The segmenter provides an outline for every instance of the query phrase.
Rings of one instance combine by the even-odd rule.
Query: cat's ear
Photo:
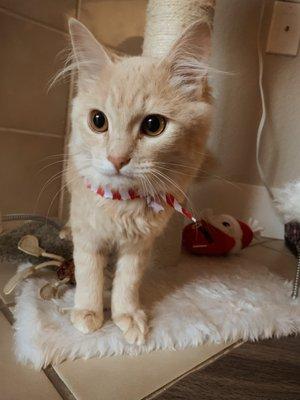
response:
[[[96,39],[92,34],[84,25],[74,18],[69,18],[69,31],[70,33],[73,51],[73,59],[78,72],[79,83],[95,79],[103,67],[112,63],[112,61],[106,50]]]
[[[209,66],[209,60],[211,52],[211,29],[208,23],[200,20],[189,26],[177,40],[164,60],[167,65],[170,77],[170,82],[187,93],[193,93],[198,90],[203,83],[207,78]]]

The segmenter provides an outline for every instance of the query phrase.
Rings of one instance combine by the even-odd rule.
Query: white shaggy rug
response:
[[[84,335],[74,329],[69,320],[69,315],[60,313],[55,302],[38,299],[38,289],[47,282],[44,278],[29,279],[22,284],[17,300],[15,315],[16,321],[15,325],[16,355],[20,361],[33,364],[35,368],[45,367],[51,363],[59,363],[66,359],[98,357],[126,354],[134,355],[159,349],[176,349],[199,345],[205,342],[215,343],[240,339],[249,340],[283,336],[300,331],[300,300],[290,300],[291,283],[272,273],[265,267],[249,261],[242,255],[219,258],[205,258],[183,255],[179,266],[165,269],[149,269],[143,283],[141,291],[142,301],[149,315],[151,328],[146,344],[140,347],[125,342],[119,329],[109,319],[109,315],[102,329],[92,334]],[[70,288],[58,302],[60,307],[72,306],[74,290]]]

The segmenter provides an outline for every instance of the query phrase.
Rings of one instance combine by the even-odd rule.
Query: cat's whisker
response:
[[[228,179],[221,176],[210,173],[202,169],[201,169],[198,171],[204,174],[209,177],[217,179],[221,181],[223,181],[228,184],[237,189],[241,191],[243,190],[239,185]]]
[[[165,165],[174,166],[179,166],[183,168],[187,168],[190,169],[195,170],[199,173],[202,173],[209,177],[215,178],[225,182],[229,184],[237,189],[242,190],[240,186],[237,185],[237,184],[226,178],[209,172],[200,167],[201,168],[195,168],[185,164],[174,163],[166,162],[167,163],[161,162],[157,162],[158,166],[159,164],[160,163]],[[183,172],[179,171],[177,172],[181,172],[181,173]],[[162,168],[162,166],[159,167]]]
[[[161,178],[157,172],[152,170],[151,172],[152,178],[157,180],[158,182],[159,189],[158,193],[158,197],[160,197],[160,193],[165,191],[161,188],[165,188],[166,184],[166,182]],[[156,184],[157,186],[157,183]]]
[[[69,154],[63,153],[59,154],[55,154],[49,155],[39,160],[38,162],[42,162],[48,159],[61,157],[65,156],[69,156],[67,155]]]
[[[76,176],[76,177],[68,181],[64,184],[62,186],[55,194],[52,199],[47,211],[46,217],[49,218],[49,216],[50,212],[55,200],[60,193],[64,190],[65,190],[67,186],[71,183],[75,182],[77,180],[81,179],[81,176]]]
[[[138,179],[142,186],[143,195],[144,194],[146,195],[148,192],[147,186],[144,178],[143,175],[139,175],[141,176],[138,176]]]
[[[153,162],[153,164],[158,164],[167,165],[171,167],[172,166],[177,166],[190,169],[197,171],[199,171],[199,167],[194,167],[186,164],[170,162],[163,162],[159,161],[161,162]]]
[[[44,184],[37,197],[37,199],[35,203],[35,211],[36,211],[41,197],[44,192],[48,186],[52,184],[55,180],[63,178],[63,176],[69,171],[73,169],[70,167],[66,167],[57,173],[51,176]]]
[[[52,166],[66,162],[66,160],[58,160],[60,161],[56,161],[52,163],[48,164],[40,169],[36,172],[36,175],[38,175],[43,171],[46,169],[51,167]]]
[[[41,162],[50,158],[65,157],[67,159],[71,156],[75,156],[79,154],[81,154],[81,152],[79,151],[75,153],[69,153],[71,152],[65,153],[60,153],[47,156],[39,160],[39,162]]]
[[[213,174],[207,172],[203,170],[199,169],[199,172],[206,174],[206,175],[223,181],[231,185],[236,188],[241,189],[238,185],[223,177]],[[175,169],[171,169],[161,166],[157,167],[166,171],[172,172],[178,174],[187,176],[192,178],[196,176],[195,174],[188,174],[184,172]]]
[[[159,193],[156,188],[154,184],[151,179],[151,176],[149,176],[149,170],[148,173],[143,175],[145,180],[147,181],[148,193],[149,194],[153,197],[157,197]]]
[[[156,169],[152,169],[152,171],[160,176],[166,180],[171,184],[183,195],[186,200],[187,198],[187,196],[180,186],[172,179],[161,171],[160,171]]]
[[[160,197],[160,194],[161,188],[157,188],[157,183],[152,181],[150,176],[149,178],[147,175],[147,179],[149,180],[150,187],[152,188],[154,197]],[[156,178],[154,177],[156,176],[152,176],[152,179]]]
[[[153,188],[154,195],[153,193],[153,198],[158,199],[160,199],[161,198],[160,193],[161,181],[159,181],[157,177],[152,173],[150,177],[148,177],[149,181],[151,183],[151,187]]]
[[[65,159],[63,160],[59,160],[52,163],[48,164],[40,169],[36,174],[38,175],[39,174],[46,169],[52,166],[60,163],[64,163],[69,161],[69,159]],[[86,159],[86,161],[92,161],[92,159]]]
[[[163,178],[166,180],[178,190],[184,197],[187,202],[189,207],[194,215],[196,215],[195,209],[191,200],[187,194],[184,191],[176,182],[166,175],[160,171],[156,170],[153,170],[157,173]]]
[[[148,195],[153,196],[154,192],[153,193],[153,188],[149,179],[146,174],[139,174],[138,177],[141,180],[143,188],[141,189],[143,190],[145,195]]]
[[[49,215],[49,213],[54,202],[56,197],[64,190],[66,189],[68,185],[78,180],[82,179],[81,175],[82,175],[83,171],[89,168],[89,166],[84,166],[79,170],[77,171],[79,175],[72,179],[68,180],[66,179],[64,184],[61,187],[56,193],[52,199],[52,200],[48,209],[47,214],[47,218]],[[67,171],[63,171],[61,172],[65,172]]]
[[[60,179],[65,171],[59,171],[59,172],[51,176],[44,184],[39,193],[37,197],[34,208],[35,212],[36,212],[38,205],[40,201],[42,195],[46,189],[48,185],[49,185],[55,181],[55,180]]]
[[[184,172],[174,169],[166,168],[168,167],[158,166],[158,168],[171,172],[176,173],[190,177],[192,177],[192,178],[196,175],[194,174],[188,174]]]

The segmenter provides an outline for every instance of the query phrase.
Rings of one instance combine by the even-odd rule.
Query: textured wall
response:
[[[25,1],[13,0],[0,0],[0,26],[1,48],[0,77],[0,209],[3,213],[24,212],[35,212],[57,216],[59,194],[61,183],[59,172],[62,164],[57,162],[63,157],[47,158],[55,154],[61,154],[63,150],[69,92],[69,83],[62,83],[48,92],[49,81],[62,65],[62,58],[57,56],[68,44],[66,15],[75,15],[76,0],[29,0]],[[55,174],[59,175],[50,183],[51,176],[55,178]],[[54,162],[49,168],[44,168],[49,164]],[[48,184],[41,190],[49,179]]]
[[[81,0],[80,19],[92,32],[95,36],[105,44],[113,47],[123,52],[134,55],[141,53],[146,13],[147,0],[106,0],[102,1],[88,0]]]
[[[216,68],[231,73],[227,75],[219,73],[214,76],[213,81],[216,99],[216,114],[214,128],[210,143],[210,147],[216,158],[216,165],[209,171],[235,181],[250,184],[260,184],[260,180],[256,171],[255,158],[255,150],[256,132],[260,116],[260,99],[258,89],[258,75],[256,41],[259,19],[261,0],[218,0],[216,10],[214,28],[214,40],[213,63]],[[300,142],[299,128],[300,122],[300,102],[299,98],[300,88],[300,55],[292,57],[264,54],[264,85],[266,94],[268,113],[268,123],[265,129],[261,160],[269,180],[272,186],[280,186],[288,180],[299,178],[300,174],[300,164],[299,160]],[[267,0],[261,40],[265,50],[266,35],[269,27],[273,1]]]

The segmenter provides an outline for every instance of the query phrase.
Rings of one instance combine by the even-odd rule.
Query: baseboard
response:
[[[284,235],[284,225],[282,220],[276,211],[266,190],[263,186],[252,185],[241,183],[234,183],[215,179],[203,182],[195,182],[190,189],[189,194],[193,205],[198,213],[202,209],[209,208],[213,209],[215,213],[223,213],[230,214],[246,222],[251,217],[257,219],[262,227],[264,228],[263,235],[272,238],[283,239]],[[274,194],[276,195],[276,189],[273,189]]]

